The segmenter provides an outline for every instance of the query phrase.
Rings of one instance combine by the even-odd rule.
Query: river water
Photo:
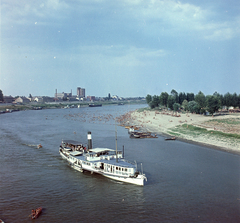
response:
[[[143,170],[148,179],[144,187],[119,182],[94,174],[77,172],[69,167],[65,161],[61,159],[58,150],[62,139],[73,139],[87,144],[87,132],[92,131],[93,147],[104,147],[115,148],[115,117],[144,106],[145,105],[121,105],[90,108],[56,109],[32,111],[24,111],[0,115],[0,218],[7,223],[32,222],[29,216],[31,209],[43,206],[43,212],[35,222],[175,222],[240,222],[240,156],[197,145],[190,144],[179,141],[166,141],[160,136],[154,139],[130,139],[126,129],[122,127],[117,126],[118,150],[124,145],[126,159],[143,164]],[[41,143],[43,147],[38,150],[37,145]]]

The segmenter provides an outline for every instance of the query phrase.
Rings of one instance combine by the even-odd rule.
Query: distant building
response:
[[[69,97],[72,97],[72,91],[71,89],[71,93],[67,93],[61,92],[63,93],[57,93],[57,89],[56,88],[55,99],[64,99],[65,97],[65,99]]]
[[[16,99],[15,100],[13,103],[29,103],[30,101],[28,98],[24,97],[19,97]]]
[[[95,101],[95,96],[87,96],[87,100],[94,101]]]
[[[67,97],[72,97],[72,92],[70,93],[65,93]]]
[[[67,100],[70,101],[79,101],[79,100],[76,95],[71,96],[73,97],[67,97]]]
[[[40,103],[50,102],[54,102],[54,98],[53,97],[43,96],[37,96],[32,98],[34,99],[32,101]]]
[[[6,103],[10,103],[14,102],[15,98],[11,96],[3,96],[3,102]]]
[[[36,96],[38,97],[33,97],[33,101],[38,102],[43,102],[43,97],[40,97]]]
[[[55,98],[61,99],[66,98],[67,98],[67,93],[61,92],[63,93],[55,93]]]
[[[78,87],[77,90],[77,97],[80,98],[85,98],[85,89],[83,88]]]
[[[117,95],[113,95],[115,96],[112,96],[112,100],[119,100],[119,97]]]

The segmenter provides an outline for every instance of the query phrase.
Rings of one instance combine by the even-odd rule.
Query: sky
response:
[[[197,94],[200,90],[206,95],[216,92],[223,94],[228,92],[240,94],[240,0],[185,0],[181,1],[169,0],[20,0],[1,0],[1,17],[0,88],[4,95],[21,96],[54,96],[55,91],[77,94],[77,87],[85,88],[87,96],[107,97],[109,93],[123,97],[144,97],[148,94],[153,95],[160,95],[162,91],[170,93],[173,88],[178,92],[192,93]]]

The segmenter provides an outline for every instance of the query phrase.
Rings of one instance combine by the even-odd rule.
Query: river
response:
[[[70,168],[60,156],[58,150],[62,139],[73,139],[87,144],[87,132],[92,131],[93,147],[104,147],[115,148],[115,123],[114,118],[128,112],[144,106],[145,105],[125,105],[121,106],[114,105],[90,108],[54,109],[31,111],[22,111],[0,115],[0,165],[0,218],[7,223],[32,222],[29,216],[31,209],[42,206],[44,210],[36,222],[179,222],[240,222],[240,156],[202,146],[179,141],[165,141],[163,137],[148,139],[130,139],[126,129],[117,125],[117,139],[119,151],[124,144],[125,158],[143,164],[143,170],[148,179],[144,187],[118,182],[96,174],[78,172]],[[42,144],[43,148],[37,149],[38,144]]]

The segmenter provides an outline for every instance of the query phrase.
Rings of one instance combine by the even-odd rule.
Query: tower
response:
[[[80,98],[84,98],[85,96],[85,89],[83,88],[78,87],[77,90],[77,96]]]

